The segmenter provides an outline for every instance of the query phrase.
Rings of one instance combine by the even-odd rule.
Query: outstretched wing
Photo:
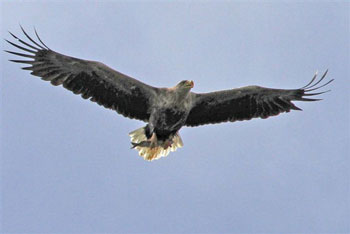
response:
[[[61,85],[76,94],[80,94],[85,99],[89,99],[107,108],[115,110],[119,113],[126,117],[133,118],[148,122],[149,116],[148,110],[155,95],[156,97],[157,88],[150,86],[116,71],[101,63],[93,61],[84,60],[63,55],[56,52],[48,48],[41,40],[35,30],[39,42],[34,41],[21,27],[24,34],[34,44],[30,44],[20,39],[10,32],[12,36],[25,46],[25,47],[6,40],[10,44],[28,53],[21,53],[10,51],[6,52],[22,57],[29,58],[29,60],[9,60],[18,63],[29,64],[29,67],[23,67],[24,70],[31,70],[32,75],[38,76],[56,86]]]
[[[256,86],[250,86],[229,90],[200,94],[192,93],[194,101],[185,125],[190,126],[195,126],[207,124],[211,124],[230,121],[230,122],[246,120],[249,120],[253,118],[266,118],[277,115],[283,112],[289,112],[291,109],[296,110],[301,110],[292,103],[292,101],[316,101],[322,99],[317,99],[305,98],[305,96],[312,96],[321,94],[327,92],[309,93],[327,85],[333,81],[333,79],[324,84],[316,87],[326,77],[327,71],[326,71],[321,78],[321,79],[315,82],[317,75],[317,73],[307,85],[299,89],[293,89],[289,90],[285,89],[273,89]]]

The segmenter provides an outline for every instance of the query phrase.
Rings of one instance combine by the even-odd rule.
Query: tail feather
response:
[[[144,158],[146,160],[150,161],[161,158],[161,157],[165,157],[171,152],[176,151],[178,147],[179,148],[183,147],[183,143],[181,138],[177,132],[175,135],[171,138],[173,139],[169,139],[171,143],[167,142],[159,141],[157,142],[157,146],[152,148],[150,147],[150,143],[147,138],[145,132],[145,127],[141,128],[137,129],[129,133],[130,139],[131,137],[132,148],[134,148],[138,151],[140,156]]]

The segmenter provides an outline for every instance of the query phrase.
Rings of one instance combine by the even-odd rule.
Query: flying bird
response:
[[[292,101],[313,101],[322,100],[308,97],[328,92],[313,92],[331,83],[334,79],[321,83],[327,75],[327,71],[317,80],[317,72],[309,83],[300,89],[275,89],[256,86],[249,86],[227,90],[205,93],[195,93],[190,91],[194,86],[194,82],[190,80],[183,80],[173,87],[169,88],[159,88],[148,85],[140,81],[116,71],[100,62],[85,60],[64,55],[54,51],[44,44],[35,30],[37,41],[33,39],[21,28],[28,41],[24,41],[10,32],[13,38],[17,40],[17,44],[7,40],[6,41],[23,52],[4,51],[28,59],[22,60],[9,60],[16,63],[28,64],[23,70],[30,70],[32,75],[37,76],[55,86],[61,85],[72,92],[114,111],[126,117],[143,121],[147,123],[147,125],[129,133],[132,145],[145,160],[154,160],[168,155],[170,151],[174,151],[184,145],[178,131],[184,126],[192,127],[209,124],[247,120],[258,117],[263,119],[293,110],[302,110],[292,103]]]

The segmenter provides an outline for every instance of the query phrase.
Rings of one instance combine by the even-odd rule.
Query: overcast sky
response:
[[[146,124],[142,122],[128,119],[69,92],[61,87],[55,87],[20,69],[20,65],[8,62],[14,56],[1,52],[1,220],[3,232],[67,232],[95,233],[99,232],[120,233],[134,232],[155,233],[222,233],[263,232],[287,233],[350,232],[349,151],[349,34],[349,3],[345,1],[295,3],[271,1],[265,3],[234,1],[211,2],[189,1],[170,2],[150,1],[145,2],[109,1],[1,1],[1,37],[13,40],[7,30],[23,38],[19,23],[32,35],[34,25],[44,42],[53,50],[70,56],[100,61],[122,72],[152,85],[164,87],[171,86],[184,79],[195,80],[194,92],[206,92],[255,84],[275,88],[300,88],[310,81],[316,70],[322,72],[329,68],[328,79],[334,78],[330,93],[322,94],[323,102],[295,103],[305,111],[296,111],[271,118],[182,129],[180,133],[185,146],[167,157],[153,162],[144,161],[130,146],[129,132]],[[2,48],[18,51],[3,41]]]

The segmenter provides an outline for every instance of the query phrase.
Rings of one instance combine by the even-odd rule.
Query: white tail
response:
[[[172,144],[169,146],[165,146],[168,145],[164,142],[160,141],[157,142],[157,146],[152,148],[147,146],[136,145],[134,148],[138,151],[140,156],[144,158],[146,160],[150,161],[161,158],[161,157],[165,157],[171,152],[176,151],[177,148],[179,148],[183,147],[183,143],[181,138],[178,133],[176,133],[171,140],[172,140]],[[137,129],[129,133],[129,135],[133,144],[138,143],[144,142],[148,140],[145,134],[145,128],[143,127],[138,129]]]

